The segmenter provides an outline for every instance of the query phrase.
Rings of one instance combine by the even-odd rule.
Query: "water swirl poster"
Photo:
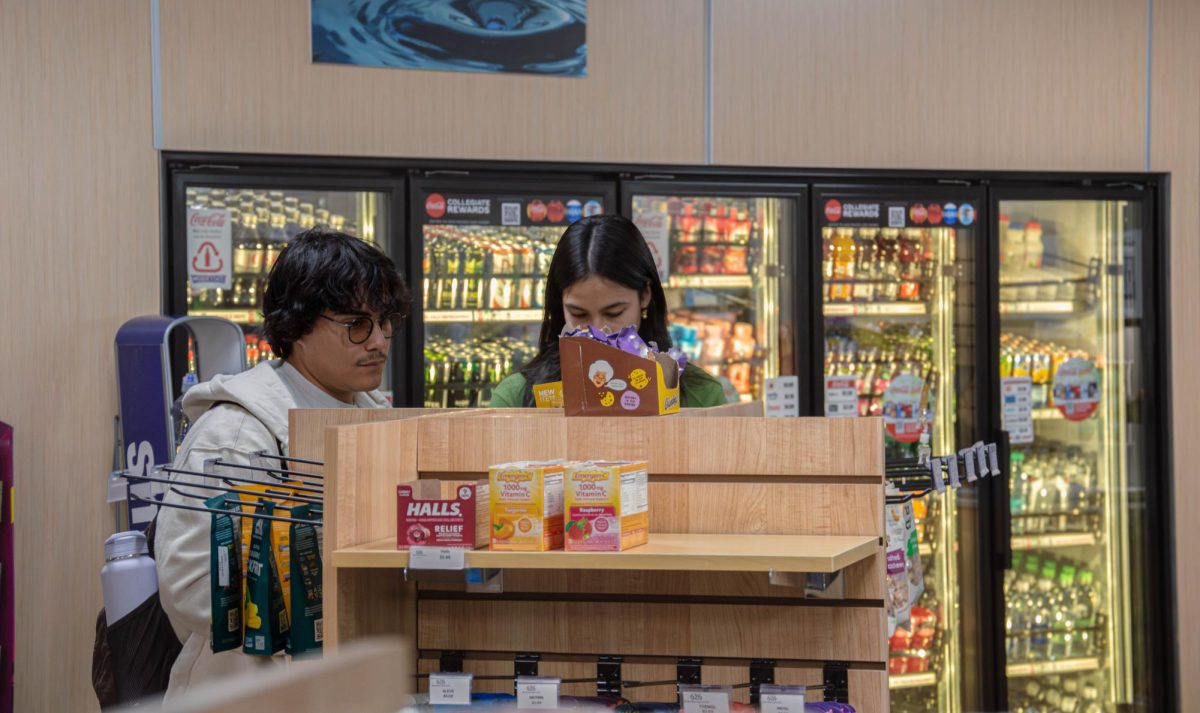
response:
[[[587,0],[311,0],[312,61],[324,63],[425,70],[530,74],[585,77],[587,72],[587,47],[586,40]]]

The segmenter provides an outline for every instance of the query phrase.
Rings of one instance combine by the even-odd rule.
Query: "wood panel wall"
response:
[[[113,346],[115,331],[128,317],[158,313],[160,268],[157,196],[157,157],[152,146],[149,6],[145,0],[109,0],[99,2],[0,0],[0,419],[15,426],[15,470],[16,571],[2,573],[16,578],[16,711],[84,711],[98,708],[89,677],[95,620],[102,603],[99,578],[105,538],[113,531],[113,518],[105,500],[105,481],[112,462],[113,419],[117,411]]]
[[[1061,170],[1142,170],[1145,125],[1146,3],[1123,0],[984,0],[972,2],[862,0],[798,2],[790,0],[713,0],[713,157],[716,164],[833,167]]]
[[[1200,563],[1192,554],[1192,544],[1200,540],[1200,520],[1194,514],[1195,503],[1200,502],[1200,483],[1190,465],[1200,461],[1200,441],[1195,437],[1200,427],[1200,374],[1192,365],[1200,345],[1200,334],[1195,317],[1200,311],[1200,40],[1200,4],[1190,0],[1153,0],[1152,86],[1150,168],[1171,173],[1171,291],[1174,477],[1173,481],[1175,540],[1177,641],[1181,712],[1200,709],[1200,602],[1195,595],[1200,589]]]
[[[579,161],[696,162],[703,160],[703,0],[599,0],[589,4],[588,30],[589,60],[586,79],[419,71],[311,64],[309,0],[162,0],[163,137],[166,149],[263,153]]]

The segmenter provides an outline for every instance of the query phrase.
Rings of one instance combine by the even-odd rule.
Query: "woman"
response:
[[[613,332],[632,324],[646,342],[655,342],[662,351],[672,346],[667,326],[667,303],[654,261],[641,233],[631,221],[619,215],[602,215],[579,219],[565,231],[552,259],[546,284],[545,306],[537,356],[516,373],[503,380],[492,393],[491,407],[534,407],[533,385],[561,380],[559,337],[565,325],[584,327],[591,325]],[[681,378],[681,401],[683,407],[708,407],[726,404],[722,384],[698,367],[688,364]]]

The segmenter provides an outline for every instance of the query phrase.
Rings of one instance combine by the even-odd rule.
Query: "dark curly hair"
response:
[[[316,227],[298,235],[284,248],[270,272],[263,300],[264,335],[276,356],[285,360],[291,355],[294,343],[311,331],[319,315],[328,310],[334,312],[359,312],[364,306],[377,315],[397,314],[407,316],[411,300],[409,291],[392,260],[374,245],[344,233]]]

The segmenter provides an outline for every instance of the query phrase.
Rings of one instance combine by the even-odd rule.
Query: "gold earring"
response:
[[[647,319],[648,317],[648,310],[647,308],[643,308],[642,313],[641,312],[642,319]]]

